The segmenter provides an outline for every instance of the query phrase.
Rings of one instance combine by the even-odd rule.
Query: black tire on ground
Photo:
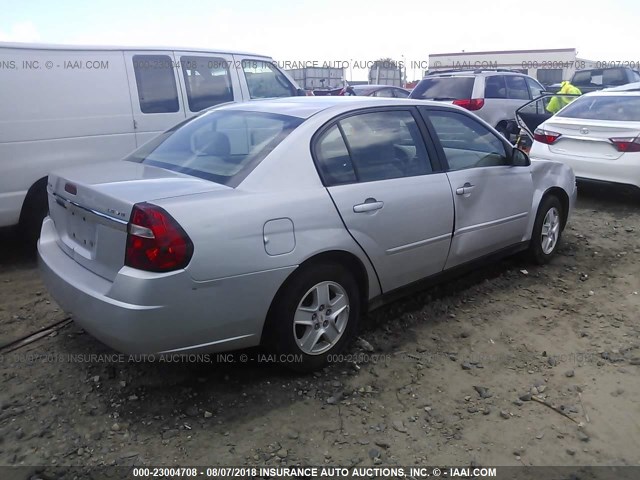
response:
[[[279,294],[271,310],[265,333],[265,346],[275,352],[282,364],[293,370],[301,372],[308,372],[320,369],[330,361],[336,361],[332,357],[341,352],[354,336],[356,332],[361,308],[360,290],[354,277],[346,268],[338,264],[314,264],[304,267],[290,278]],[[307,294],[311,289],[323,282],[331,282],[343,289],[348,298],[348,316],[341,335],[329,349],[316,354],[310,354],[301,349],[296,340],[296,336],[303,337],[306,327],[300,326],[294,331],[294,317],[298,307],[305,298],[310,299]],[[287,361],[282,362],[285,357]],[[288,360],[295,357],[293,361]]]
[[[565,212],[564,212],[560,201],[555,195],[549,195],[543,198],[539,206],[534,225],[529,250],[529,256],[534,262],[540,265],[548,263],[552,258],[556,252],[561,238]],[[543,244],[543,229],[545,218],[555,209],[559,217],[555,243],[552,249],[545,251]]]
[[[40,235],[42,223],[48,212],[48,204],[46,186],[46,178],[39,181],[31,187],[25,200],[21,213],[19,223],[19,230],[25,241],[30,244],[35,245]]]

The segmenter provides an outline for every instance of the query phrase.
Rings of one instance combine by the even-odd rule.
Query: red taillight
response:
[[[561,134],[554,132],[546,130],[540,129],[536,129],[534,132],[534,140],[542,143],[550,145],[554,143],[561,135]]]
[[[609,140],[611,141],[618,151],[626,153],[627,152],[640,152],[640,137],[636,137],[634,138],[610,138]]]
[[[143,203],[134,205],[128,227],[127,243],[125,258],[125,265],[142,270],[157,272],[165,272],[185,268],[191,259],[193,252],[193,244],[185,232],[167,212],[158,206]]]
[[[464,108],[471,111],[475,111],[481,109],[484,105],[484,99],[459,99],[453,101],[453,104]]]

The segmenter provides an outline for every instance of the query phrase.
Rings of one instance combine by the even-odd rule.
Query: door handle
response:
[[[378,201],[374,198],[367,198],[364,203],[352,206],[355,213],[362,213],[374,211],[383,208],[384,202]]]
[[[474,185],[473,185],[468,182],[466,182],[463,186],[456,189],[456,194],[459,195],[463,195],[470,194],[474,187]]]

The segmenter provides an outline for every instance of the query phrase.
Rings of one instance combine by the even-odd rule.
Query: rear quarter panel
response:
[[[347,231],[326,189],[321,182],[312,160],[310,149],[310,139],[317,126],[314,122],[305,122],[284,140],[237,188],[170,199],[154,202],[166,209],[183,227],[194,243],[194,256],[187,270],[194,280],[201,282],[250,273],[298,266],[305,261],[322,252],[338,250],[348,252],[356,256],[366,268],[369,280],[369,298],[380,295],[380,287],[376,275],[366,256]],[[269,255],[265,246],[264,230],[266,222],[287,218],[293,225],[294,248],[290,252],[277,255]]]

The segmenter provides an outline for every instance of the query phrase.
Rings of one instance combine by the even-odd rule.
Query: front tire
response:
[[[297,371],[308,372],[319,369],[326,365],[331,356],[342,351],[355,334],[360,314],[361,295],[358,285],[352,274],[342,266],[337,264],[308,265],[298,272],[287,282],[277,299],[271,312],[268,327],[269,344],[276,353],[296,360],[286,363],[287,367]]]
[[[540,204],[534,225],[529,251],[531,257],[533,261],[540,265],[547,264],[552,258],[556,252],[559,244],[562,232],[564,215],[563,209],[560,200],[555,196],[551,195],[544,198]]]

